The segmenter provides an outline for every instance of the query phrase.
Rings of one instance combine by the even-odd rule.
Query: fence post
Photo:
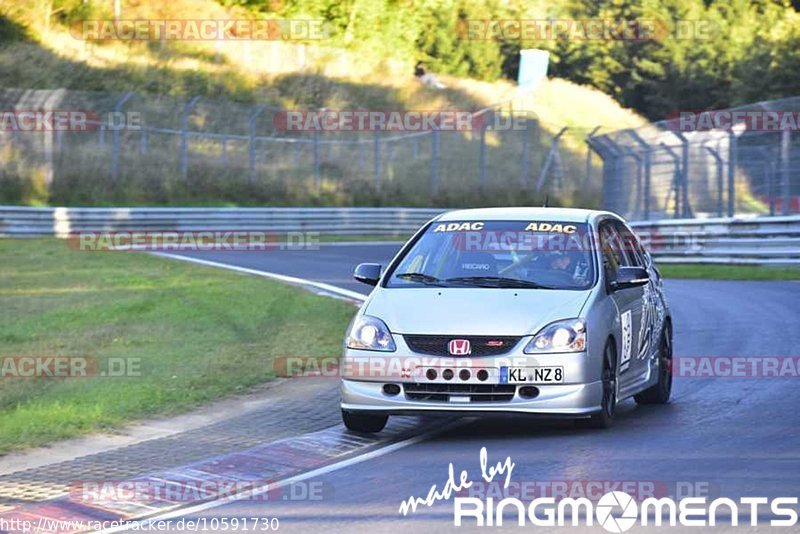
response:
[[[222,162],[224,167],[227,167],[228,162],[227,147],[227,136],[223,135],[221,142],[221,156]]]
[[[438,193],[439,183],[439,131],[434,128],[431,132],[431,190],[432,194]]]
[[[487,121],[482,121],[481,125],[480,136],[479,159],[479,185],[482,189],[486,186],[487,173],[486,164],[487,166],[486,155],[486,139]]]
[[[365,168],[365,160],[366,160],[364,144],[361,139],[358,139],[357,144],[358,162],[358,166],[359,172],[364,172]]]
[[[585,141],[588,147],[599,155],[603,161],[602,178],[602,194],[601,203],[603,208],[615,211],[619,211],[616,205],[616,201],[618,197],[611,181],[618,179],[617,166],[620,154],[619,146],[607,136],[601,137],[586,137]]]
[[[49,192],[55,175],[53,157],[53,129],[51,128],[42,132],[43,149],[45,162],[45,185]],[[63,96],[66,90],[60,89],[51,93],[47,98],[44,106],[46,110],[51,110],[53,107],[52,101],[56,100],[60,100]]]
[[[641,163],[643,167],[643,216],[644,220],[650,220],[651,200],[651,172],[652,168],[651,159],[651,154],[653,147],[645,141],[643,137],[633,130],[626,130],[626,133],[640,146],[642,154],[641,158]]]
[[[141,130],[140,143],[140,154],[146,154],[148,150],[147,128],[143,126]]]
[[[120,153],[121,135],[119,127],[115,127],[113,131],[113,135],[111,161],[111,176],[112,182],[117,182],[119,175],[119,161]],[[114,109],[115,118],[121,111],[122,107],[130,98],[134,96],[134,93],[128,92],[115,104]],[[101,123],[101,128],[105,127]]]
[[[257,106],[249,118],[249,180],[251,183],[255,181],[256,163],[256,150],[255,146],[256,140],[256,123],[257,117],[266,109],[262,106]]]
[[[787,216],[790,212],[791,194],[790,166],[791,132],[788,128],[781,131],[781,149],[780,153],[781,171],[782,195],[782,214]]]
[[[529,180],[528,172],[529,162],[528,151],[529,153],[528,132],[528,125],[529,121],[526,117],[524,121],[525,127],[520,129],[521,150],[520,169],[520,184],[523,189],[527,189]]]
[[[692,218],[692,211],[689,200],[689,147],[689,141],[683,133],[673,130],[672,132],[680,141],[682,145],[681,163],[680,168],[681,169],[679,187],[676,193],[681,197],[679,198],[681,207],[680,212],[681,216],[685,218]]]
[[[374,181],[376,190],[380,190],[380,173],[381,169],[380,152],[380,134],[379,130],[375,130],[373,144],[374,142]]]
[[[319,142],[319,132],[315,129],[312,134],[312,169],[314,186],[316,190],[319,190],[321,184],[320,175],[320,165]]]
[[[680,189],[681,185],[681,165],[680,158],[670,146],[663,142],[659,144],[669,155],[673,161],[673,173],[672,188],[670,191],[670,195],[674,190],[675,196],[675,203],[673,215],[674,218],[680,218],[681,214],[680,205],[680,197],[681,193]],[[666,211],[667,203],[665,202],[664,210]],[[668,195],[667,200],[670,199]]]
[[[723,217],[723,167],[724,163],[722,158],[716,150],[707,146],[702,147],[714,158],[716,164],[717,190],[717,212],[719,217]]]
[[[775,216],[775,201],[774,180],[775,162],[766,160],[764,166],[764,173],[766,177],[767,181],[769,202],[769,212],[770,216]]]
[[[590,146],[589,142],[587,140],[592,137],[598,132],[601,127],[598,125],[591,130],[584,138],[587,146],[587,150],[585,164],[585,175],[584,188],[590,184],[592,176],[592,159],[593,151]]]
[[[188,148],[188,117],[192,110],[201,98],[197,95],[184,105],[181,114],[181,134],[180,157],[180,170],[182,178],[186,181],[188,174],[188,165],[189,161]]]
[[[643,160],[631,147],[623,147],[623,152],[630,157],[636,162],[636,183],[633,216],[634,219],[638,220],[640,215],[640,211],[642,211],[643,199],[643,186],[642,182],[643,174]]]
[[[729,133],[729,144],[728,167],[728,216],[733,218],[735,210],[735,171],[737,163],[737,140],[735,132],[731,130]]]
[[[540,174],[537,184],[536,191],[538,192],[544,184],[548,172],[556,153],[559,149],[559,144],[561,136],[567,131],[567,127],[563,127],[554,137],[551,141],[551,146]]]

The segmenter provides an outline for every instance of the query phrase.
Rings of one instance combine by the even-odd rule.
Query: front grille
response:
[[[439,356],[451,356],[448,347],[450,341],[456,339],[464,339],[469,340],[471,347],[471,353],[466,357],[494,356],[509,353],[517,344],[522,337],[498,336],[468,336],[418,335],[403,335],[404,339],[411,350],[416,353]]]
[[[448,402],[450,395],[469,396],[471,402],[495,402],[512,401],[516,390],[516,385],[465,384],[425,383],[408,383],[403,385],[407,400]]]

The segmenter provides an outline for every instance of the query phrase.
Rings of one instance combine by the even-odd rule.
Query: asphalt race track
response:
[[[800,483],[800,409],[798,379],[675,378],[671,405],[639,408],[629,399],[620,409],[615,427],[606,431],[577,430],[567,423],[540,423],[521,417],[465,421],[453,430],[374,459],[339,469],[314,479],[323,485],[323,500],[261,503],[237,502],[206,510],[190,517],[279,517],[281,532],[394,532],[411,529],[421,533],[453,528],[453,503],[442,501],[406,517],[398,514],[399,503],[410,496],[425,497],[432,484],[444,485],[451,461],[457,473],[465,468],[474,480],[480,478],[479,450],[486,446],[491,464],[508,456],[515,462],[512,481],[625,481],[662,489],[674,497],[678,488],[689,488],[701,496],[738,498],[744,496],[797,496]],[[668,280],[665,284],[675,320],[675,356],[800,356],[800,283]],[[370,261],[386,264],[398,247],[387,245],[323,245],[319,251],[240,252],[192,254],[205,259],[310,279],[364,292],[369,289],[349,278],[355,263]],[[336,404],[318,406],[320,410],[339,410]]]

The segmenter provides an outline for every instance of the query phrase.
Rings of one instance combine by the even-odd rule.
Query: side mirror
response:
[[[353,275],[354,279],[367,285],[376,286],[380,278],[382,266],[380,264],[368,263],[362,263],[357,266]]]
[[[610,285],[612,291],[643,286],[647,284],[650,280],[648,271],[641,267],[620,267],[617,274],[616,280],[612,281]]]

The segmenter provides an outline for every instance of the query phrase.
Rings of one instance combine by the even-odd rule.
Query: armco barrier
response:
[[[162,230],[256,230],[280,232],[309,231],[338,235],[372,234],[406,236],[443,210],[416,208],[106,208],[37,208],[0,205],[0,236],[13,237],[55,236],[62,237],[74,232],[87,231]],[[632,226],[644,239],[655,256],[663,263],[781,264],[800,265],[800,216],[781,216],[777,217],[698,219],[682,219],[659,221],[633,222]]]
[[[640,222],[630,224],[647,244],[660,263],[748,264],[761,265],[777,264],[782,265],[800,265],[800,216],[780,216],[776,217],[741,218],[686,219]]]
[[[410,234],[443,210],[435,209],[383,208],[39,208],[0,206],[0,236],[24,237],[53,235],[63,237],[71,233],[83,231],[171,230],[182,231],[205,230],[253,230],[278,232],[311,231],[327,234],[386,234],[393,235]]]

